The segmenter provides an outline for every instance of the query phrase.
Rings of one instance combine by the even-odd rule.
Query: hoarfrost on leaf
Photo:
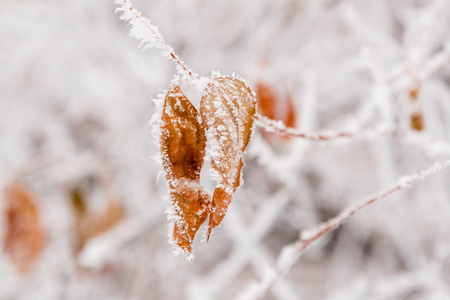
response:
[[[211,164],[213,178],[217,183],[213,196],[207,236],[209,237],[212,229],[220,224],[224,217],[236,191],[241,183],[241,172],[243,165],[242,156],[251,138],[253,132],[254,116],[256,112],[256,103],[255,96],[245,82],[235,75],[230,76],[221,76],[213,77],[207,86],[202,97],[200,105],[200,112],[203,123],[210,134],[207,135],[213,139],[208,141],[210,150]]]
[[[205,129],[198,119],[197,111],[184,94],[179,86],[173,86],[167,93],[164,104],[161,121],[160,140],[161,155],[166,179],[170,190],[171,206],[168,210],[168,217],[171,222],[169,236],[171,242],[177,251],[185,254],[192,261],[192,246],[195,236],[201,225],[206,220],[210,207],[210,197],[203,189],[200,184],[200,171],[204,161],[206,141]]]

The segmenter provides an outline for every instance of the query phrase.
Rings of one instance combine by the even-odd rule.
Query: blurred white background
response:
[[[156,181],[161,168],[151,157],[157,154],[148,124],[154,110],[151,98],[167,88],[176,68],[155,49],[142,53],[137,41],[127,38],[130,27],[120,20],[112,0],[1,0],[0,7],[0,163],[1,212],[0,299],[232,299],[272,268],[283,246],[297,240],[302,229],[314,227],[359,200],[393,184],[404,174],[415,173],[450,155],[450,46],[450,0],[385,0],[280,0],[276,1],[134,0],[134,6],[153,22],[186,65],[206,77],[214,70],[241,75],[256,92],[258,84],[271,88],[276,95],[275,117],[283,119],[288,109],[295,119],[289,124],[303,130],[361,131],[382,125],[394,126],[400,133],[366,140],[348,140],[320,143],[296,139],[284,140],[256,131],[245,158],[244,181],[221,228],[216,229],[209,244],[196,239],[194,264],[174,255],[167,241],[166,201],[167,188],[163,179]],[[287,276],[280,278],[263,299],[381,299],[450,299],[450,173],[444,170],[423,182],[380,201],[351,218],[349,222],[312,245]],[[420,126],[411,124],[413,115],[419,119]]]

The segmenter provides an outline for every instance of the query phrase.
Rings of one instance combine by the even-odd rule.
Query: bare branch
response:
[[[286,127],[282,121],[276,120],[272,120],[264,116],[257,114],[255,118],[256,125],[262,128],[268,132],[273,132],[285,136],[301,138],[308,140],[315,141],[330,141],[340,139],[371,139],[391,134],[396,133],[395,129],[384,126],[376,129],[365,130],[358,132],[338,132],[324,131],[316,133],[312,132],[305,132],[294,128]]]
[[[174,61],[176,64],[178,73],[185,78],[189,78],[196,79],[200,76],[194,72],[180,59],[171,46],[166,43],[157,26],[151,24],[150,20],[142,16],[142,13],[134,8],[130,0],[115,0],[116,4],[122,5],[115,10],[124,12],[120,18],[121,19],[128,22],[131,26],[129,37],[135,38],[141,42],[140,46],[143,46],[143,51],[154,47],[162,50],[163,56]]]
[[[450,166],[450,159],[442,162],[438,162],[416,174],[400,177],[395,185],[376,194],[365,198],[365,199],[346,209],[336,216],[312,229],[303,231],[299,240],[291,244],[284,246],[277,258],[276,267],[263,278],[260,282],[256,282],[241,294],[237,299],[257,299],[261,297],[271,288],[278,278],[288,273],[291,268],[303,253],[308,246],[325,234],[337,228],[348,220],[352,216],[359,211],[367,206],[400,190],[408,187],[412,187],[412,185],[445,168]]]

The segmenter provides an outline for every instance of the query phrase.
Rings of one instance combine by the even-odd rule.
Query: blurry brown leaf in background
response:
[[[262,115],[272,120],[280,120],[289,128],[295,128],[297,121],[297,112],[292,98],[289,94],[284,99],[280,98],[269,84],[260,81],[256,83],[256,96],[258,108],[258,112]],[[285,142],[291,139],[289,136],[282,136],[262,130],[261,132],[264,138],[273,146],[279,146],[279,142]]]
[[[6,221],[5,236],[4,238],[3,251],[7,253],[19,272],[23,273],[29,271],[37,260],[44,247],[44,234],[40,219],[39,212],[36,203],[36,199],[30,190],[24,184],[20,184],[15,182],[5,188],[4,194]]]
[[[422,131],[424,127],[423,120],[423,114],[419,111],[420,112],[415,112],[411,115],[411,119],[410,124],[411,128],[416,131]]]
[[[424,118],[422,110],[419,103],[418,102],[418,97],[420,93],[421,87],[421,83],[419,79],[415,77],[414,78],[414,86],[409,90],[408,95],[409,100],[412,107],[413,111],[410,115],[410,128],[416,131],[422,131],[424,128]]]
[[[87,242],[91,239],[99,235],[108,231],[125,218],[125,209],[123,205],[119,200],[113,199],[108,199],[108,204],[105,210],[100,213],[94,213],[89,210],[89,206],[85,195],[80,187],[76,187],[71,190],[71,201],[75,216],[75,225],[76,241],[75,252],[78,253],[82,250]]]

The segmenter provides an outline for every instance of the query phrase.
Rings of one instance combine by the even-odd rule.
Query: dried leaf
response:
[[[99,235],[108,231],[125,218],[125,209],[122,203],[117,200],[109,200],[108,205],[104,211],[100,213],[94,213],[89,211],[83,191],[79,186],[71,190],[71,198],[72,206],[74,210],[76,219],[75,222],[75,229],[77,240],[75,252],[79,253],[84,247],[89,240]]]
[[[252,133],[254,116],[256,111],[256,101],[252,92],[243,81],[233,77],[221,76],[212,79],[208,84],[202,97],[200,105],[200,112],[203,123],[212,135],[213,139],[211,149],[211,164],[217,184],[213,197],[212,204],[212,210],[209,216],[208,240],[212,229],[218,226],[224,217],[235,192],[240,185],[241,170],[243,165],[242,158],[245,149],[251,137]]]
[[[278,99],[273,89],[268,85],[262,82],[257,82],[256,86],[256,90],[258,109],[259,113],[264,116],[268,118],[273,120],[278,119],[279,115],[277,111],[277,103]]]
[[[74,210],[77,217],[78,218],[82,218],[86,215],[87,211],[87,207],[84,195],[80,187],[76,187],[71,190],[71,198],[72,206]]]
[[[295,128],[297,121],[297,115],[294,103],[292,97],[289,95],[286,96],[285,101],[281,101],[279,97],[276,94],[272,87],[265,83],[261,82],[257,82],[256,87],[256,95],[258,107],[260,114],[272,120],[280,120],[287,126],[285,127]],[[280,142],[285,142],[291,139],[289,136],[281,136],[270,132],[262,131],[263,137],[273,146],[277,146]]]
[[[13,183],[5,189],[4,193],[6,204],[6,225],[3,251],[9,255],[12,261],[21,273],[29,271],[36,261],[43,249],[44,245],[44,233],[42,228],[38,210],[35,204],[35,199],[29,189],[23,185],[17,183]]]
[[[173,243],[181,249],[187,255],[188,259],[192,259],[192,244],[198,230],[207,217],[210,209],[210,196],[204,191],[200,184],[200,171],[204,161],[206,142],[205,127],[198,121],[198,112],[183,93],[179,86],[174,86],[168,91],[165,101],[162,115],[160,145],[165,176],[169,186],[173,210],[171,217],[173,221],[173,230],[171,237]]]
[[[410,99],[410,100],[414,101],[412,100],[417,100],[419,92],[420,92],[421,87],[420,83],[417,83],[414,87],[410,89],[408,95]]]
[[[288,95],[286,100],[287,102],[287,110],[284,118],[283,119],[284,124],[285,122],[286,127],[295,128],[297,123],[297,115],[296,110],[292,96]],[[286,136],[285,136],[285,138],[290,138]]]
[[[411,106],[412,106],[413,110],[413,111],[410,116],[410,128],[416,131],[422,131],[424,127],[424,119],[422,111],[419,103],[418,102],[418,98],[421,88],[421,82],[416,79],[415,85],[409,90],[408,94]]]
[[[411,129],[418,131],[422,131],[424,126],[423,121],[423,114],[419,111],[415,111],[411,116],[410,123]]]

